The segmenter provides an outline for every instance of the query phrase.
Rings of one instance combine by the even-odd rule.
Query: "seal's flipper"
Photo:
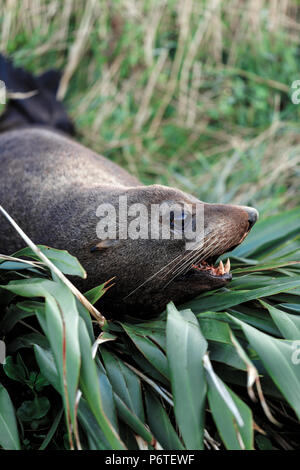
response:
[[[55,128],[68,134],[74,135],[74,128],[61,102],[57,100],[56,94],[60,79],[61,73],[55,70],[50,70],[41,75],[36,77],[21,68],[14,67],[11,61],[0,54],[0,78],[5,84],[8,93],[17,94],[10,99],[5,111],[0,118],[0,132],[32,125],[40,125]],[[18,97],[17,93],[28,94],[28,97]],[[29,92],[36,92],[32,97]]]

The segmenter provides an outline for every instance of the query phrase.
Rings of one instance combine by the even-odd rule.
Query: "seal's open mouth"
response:
[[[221,260],[217,266],[215,266],[215,263],[219,255],[207,259],[197,263],[193,264],[190,269],[185,272],[182,277],[186,278],[195,277],[206,277],[217,280],[222,280],[226,282],[232,280],[232,275],[230,272],[230,259],[228,258],[226,264],[225,262],[225,266]]]
[[[215,277],[222,277],[230,274],[230,260],[228,257],[225,267],[222,261],[220,261],[218,266],[214,266],[213,261],[214,260],[202,261],[198,264],[194,264],[192,265],[192,269],[199,271],[205,272]]]

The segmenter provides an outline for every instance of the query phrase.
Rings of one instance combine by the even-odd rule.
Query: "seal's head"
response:
[[[108,206],[102,205],[104,211],[97,210],[98,216],[105,215],[101,218],[98,232],[99,238],[91,241],[84,247],[85,253],[82,261],[88,272],[88,277],[93,284],[99,283],[99,273],[101,282],[114,277],[114,285],[101,300],[102,310],[113,315],[126,313],[133,316],[147,316],[160,313],[171,299],[177,304],[191,298],[204,291],[216,289],[226,285],[232,278],[230,271],[230,260],[225,264],[214,265],[219,256],[233,249],[243,241],[258,218],[258,212],[251,207],[203,203],[190,195],[179,190],[158,185],[129,188],[115,195],[115,200],[109,199],[109,203],[113,205],[111,214]],[[101,231],[105,226],[108,231],[108,239]],[[122,214],[120,209],[127,210]],[[115,223],[116,230],[112,229]]]
[[[79,287],[85,290],[100,284],[114,277],[115,285],[100,300],[104,312],[115,316],[122,313],[138,316],[160,313],[170,300],[180,303],[204,291],[224,286],[231,278],[229,263],[214,268],[214,263],[221,254],[231,250],[243,240],[257,218],[257,212],[252,208],[204,203],[181,191],[163,186],[141,186],[138,180],[108,160],[62,135],[61,131],[72,134],[73,129],[61,103],[55,98],[60,76],[55,72],[48,72],[36,78],[23,70],[15,68],[12,63],[0,55],[0,75],[11,90],[26,92],[39,91],[26,100],[11,100],[6,111],[0,120],[0,139],[0,200],[34,242],[68,250],[80,260],[87,272],[87,279]],[[6,224],[0,231],[0,250],[8,254],[22,248],[11,227]],[[126,198],[126,212],[120,208],[120,197]],[[109,224],[109,233],[103,233],[102,225]],[[164,204],[164,209],[155,213],[156,209]]]

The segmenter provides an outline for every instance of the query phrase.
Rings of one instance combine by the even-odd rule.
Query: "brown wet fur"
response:
[[[176,279],[165,287],[172,275],[164,276],[164,271],[124,300],[127,295],[164,266],[180,255],[183,257],[187,254],[183,240],[120,240],[108,247],[91,252],[91,248],[99,243],[96,233],[98,218],[95,211],[100,203],[107,202],[117,205],[119,195],[127,195],[129,203],[159,204],[165,201],[195,203],[196,198],[177,189],[157,185],[145,186],[118,166],[72,140],[54,131],[42,128],[25,128],[0,134],[0,196],[2,204],[34,242],[61,249],[66,249],[80,260],[88,275],[87,280],[76,283],[85,291],[115,276],[115,286],[110,289],[101,302],[103,310],[112,314],[127,313],[133,315],[144,315],[159,313],[170,300],[179,303],[206,290],[220,287],[226,283],[221,280],[198,276],[182,280]],[[204,203],[205,233],[210,232],[206,243],[213,241],[214,255],[224,253],[239,243],[248,230],[248,215],[243,207]],[[0,252],[10,254],[23,247],[24,243],[8,223],[1,219]]]

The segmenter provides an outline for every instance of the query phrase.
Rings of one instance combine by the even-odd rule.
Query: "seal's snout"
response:
[[[246,206],[243,207],[247,214],[248,214],[249,230],[251,229],[258,219],[259,215],[258,211],[254,208]]]

